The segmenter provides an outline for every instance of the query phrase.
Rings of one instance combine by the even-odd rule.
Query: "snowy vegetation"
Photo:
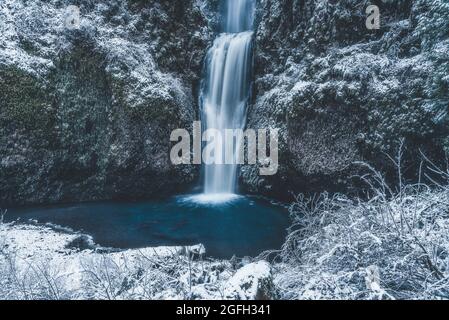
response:
[[[398,190],[394,189],[387,184],[383,175],[367,164],[359,163],[369,172],[360,178],[370,186],[369,200],[352,199],[342,195],[332,195],[325,193],[308,199],[300,195],[290,209],[294,222],[282,251],[278,254],[283,262],[275,266],[275,282],[285,299],[449,299],[449,188],[447,183],[442,184],[437,181],[449,181],[449,172],[440,170],[424,156],[419,183],[407,184],[403,181],[401,173],[401,163],[402,151],[396,157],[391,159],[397,168],[398,176]],[[432,188],[420,181],[433,180]]]
[[[275,293],[270,265],[263,261],[252,263],[246,261],[244,266],[240,260],[220,261],[203,258],[205,248],[201,245],[189,247],[170,247],[148,248],[137,250],[116,251],[95,246],[89,236],[68,232],[57,231],[47,226],[9,224],[0,224],[0,299],[28,300],[85,299],[115,300],[134,299],[263,299],[274,298]]]

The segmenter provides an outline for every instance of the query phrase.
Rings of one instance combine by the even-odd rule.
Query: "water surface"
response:
[[[289,221],[287,210],[265,199],[241,196],[207,199],[201,196],[176,197],[163,201],[137,202],[104,202],[54,206],[24,208],[9,210],[5,221],[36,219],[40,223],[52,223],[90,234],[98,245],[122,249],[139,248],[153,246],[164,246],[191,245],[201,243],[205,245],[208,256],[219,258],[229,258],[235,255],[240,257],[257,255],[266,250],[279,249],[284,241]]]

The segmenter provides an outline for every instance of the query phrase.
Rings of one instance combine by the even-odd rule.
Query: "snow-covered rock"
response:
[[[192,167],[172,166],[169,157],[171,130],[190,127],[196,114],[197,106],[194,88],[201,74],[202,64],[212,33],[209,23],[210,5],[205,0],[143,1],[76,1],[80,13],[79,25],[68,28],[66,24],[67,8],[75,3],[68,0],[1,0],[0,5],[0,128],[0,205],[7,206],[28,203],[44,203],[66,201],[86,201],[116,198],[146,198],[154,194],[167,193],[193,182],[198,172]]]
[[[277,190],[282,197],[286,185],[301,192],[339,190],[352,185],[350,177],[360,172],[353,163],[362,159],[372,162],[388,171],[391,167],[380,155],[384,152],[392,153],[397,149],[399,137],[407,137],[410,156],[419,153],[418,149],[425,150],[433,158],[444,161],[444,150],[448,149],[449,142],[447,106],[449,102],[448,84],[449,56],[449,4],[444,0],[430,0],[378,1],[382,21],[380,30],[367,30],[365,9],[373,2],[369,0],[345,0],[339,1],[317,0],[292,1],[288,0],[267,1],[260,0],[257,12],[258,29],[256,34],[255,69],[255,100],[248,113],[248,128],[280,128],[280,164],[278,174],[272,177],[260,177],[255,166],[244,166],[241,175],[246,188],[254,192],[272,193]],[[419,160],[412,156],[406,160],[416,167],[409,170],[418,172]]]
[[[44,279],[50,278],[60,290],[60,297],[54,293],[46,297],[51,299],[60,298],[106,298],[100,293],[96,296],[89,297],[93,293],[87,293],[86,286],[92,285],[92,281],[111,281],[110,285],[117,285],[108,294],[117,298],[125,295],[125,290],[133,290],[133,294],[137,295],[136,291],[140,291],[141,296],[148,293],[143,293],[142,284],[137,284],[139,279],[138,275],[144,271],[151,273],[154,267],[164,263],[170,266],[172,260],[182,262],[189,258],[181,258],[186,252],[205,253],[204,245],[198,245],[186,247],[159,247],[117,251],[112,249],[102,248],[94,244],[90,236],[82,235],[72,232],[62,232],[50,227],[34,225],[6,224],[0,224],[0,283],[4,281],[11,283],[9,277],[13,271],[17,279],[22,279],[23,283],[30,286],[30,291],[34,290],[32,286],[46,286]],[[170,298],[168,292],[177,292],[174,288],[167,285],[168,290],[165,297],[163,290],[151,294],[151,298]],[[20,295],[20,292],[8,291],[4,287],[5,291],[0,290],[0,298],[5,298],[4,293]],[[188,274],[188,266],[180,264],[176,268]],[[177,298],[182,297],[184,293],[178,291]],[[109,273],[108,280],[102,278],[102,276]],[[35,289],[38,295],[40,290]],[[137,276],[137,280],[132,278]],[[126,285],[122,284],[123,280]]]
[[[121,250],[100,247],[93,242],[91,236],[74,233],[69,230],[58,230],[54,227],[34,225],[8,224],[0,224],[0,298],[21,299],[147,299],[158,300],[177,299],[218,300],[222,299],[237,300],[272,299],[277,297],[270,265],[265,261],[248,264],[236,271],[231,262],[224,260],[204,259],[205,249],[201,244],[185,247],[162,247]]]
[[[271,268],[269,263],[265,261],[261,261],[249,264],[248,264],[238,270],[226,284],[224,296],[229,299],[242,300],[268,300],[276,297],[276,293],[274,288]]]

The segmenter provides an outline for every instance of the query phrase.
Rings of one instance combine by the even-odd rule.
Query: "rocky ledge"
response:
[[[6,299],[169,299],[219,299],[240,300],[273,299],[277,297],[270,264],[265,261],[223,261],[204,258],[205,251],[202,245],[186,247],[162,247],[120,251],[96,246],[90,236],[68,231],[55,230],[55,227],[13,224],[0,224],[0,297]]]

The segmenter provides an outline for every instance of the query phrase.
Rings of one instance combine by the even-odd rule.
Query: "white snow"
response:
[[[79,250],[66,245],[83,235],[71,232],[60,232],[49,226],[10,224],[0,224],[0,298],[13,299],[168,299],[255,299],[264,285],[271,282],[271,270],[269,264],[263,261],[249,264],[236,271],[229,261],[222,261],[210,259],[202,260],[206,250],[203,245],[183,247],[161,247],[119,251],[116,252],[92,245],[92,249]],[[266,297],[270,292],[262,292]]]
[[[203,255],[205,251],[204,246],[200,245],[185,247],[163,247],[147,248],[107,253],[99,253],[93,250],[87,250],[79,251],[65,247],[70,242],[79,236],[79,234],[57,232],[48,227],[28,225],[8,224],[0,224],[0,248],[6,248],[1,251],[6,251],[13,256],[16,267],[19,272],[24,272],[32,266],[38,268],[45,266],[46,269],[56,271],[59,283],[66,291],[82,291],[82,280],[86,272],[86,264],[93,262],[99,262],[106,257],[113,263],[119,266],[124,265],[133,266],[137,264],[142,257],[149,259],[155,257],[162,259],[191,252]],[[2,258],[0,254],[0,263]]]
[[[265,261],[260,261],[255,263],[249,264],[238,270],[234,276],[229,280],[225,289],[225,296],[228,298],[242,300],[253,300],[257,297],[263,281],[268,281],[271,277],[271,268],[269,264]]]

